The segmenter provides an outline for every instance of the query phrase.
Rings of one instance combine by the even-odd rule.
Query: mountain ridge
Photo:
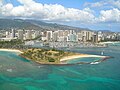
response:
[[[91,29],[81,28],[75,27],[64,25],[53,23],[48,23],[41,21],[37,20],[33,20],[25,19],[27,20],[19,19],[6,19],[2,18],[1,20],[0,18],[0,29],[3,30],[7,30],[13,28],[20,29],[24,29],[33,30],[31,29],[38,30],[74,30],[78,31],[83,30],[89,30]]]

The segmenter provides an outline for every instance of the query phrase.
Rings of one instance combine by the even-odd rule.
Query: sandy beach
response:
[[[68,56],[64,57],[60,60],[61,62],[64,61],[74,59],[80,58],[91,57],[96,57],[105,58],[106,56],[93,55],[74,55],[72,56]]]
[[[15,49],[0,49],[0,51],[4,51],[11,52],[23,53],[22,51]]]
[[[105,58],[106,56],[95,55],[83,54],[78,54],[80,55],[75,55],[63,57],[60,61],[61,62],[63,62],[69,60],[80,58],[92,57],[96,57]],[[15,52],[18,53],[24,53],[22,51],[15,49],[0,49],[0,51]]]
[[[101,44],[111,44],[120,43],[120,41],[113,41],[115,42],[110,41],[108,42],[101,42]]]

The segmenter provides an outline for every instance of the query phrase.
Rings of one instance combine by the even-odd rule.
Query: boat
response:
[[[102,50],[101,55],[104,55],[104,52]]]
[[[92,62],[89,64],[99,64],[99,62]]]
[[[12,72],[12,69],[7,69],[8,72]]]

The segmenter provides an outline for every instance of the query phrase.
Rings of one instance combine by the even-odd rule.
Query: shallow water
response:
[[[95,57],[87,57],[85,58],[80,58],[69,60],[66,62],[69,64],[76,64],[80,62],[83,62],[88,63],[97,61],[102,59],[103,58]]]
[[[104,54],[105,55],[110,56],[115,57],[107,60],[107,61],[97,64],[93,65],[89,64],[82,65],[62,66],[44,65],[40,65],[20,57],[15,53],[7,52],[0,52],[0,90],[120,90],[120,46],[111,45],[110,47],[106,48],[87,48],[80,49],[78,48],[70,49],[71,51],[89,54],[93,54],[100,55],[103,50]],[[88,57],[87,60],[88,62]]]

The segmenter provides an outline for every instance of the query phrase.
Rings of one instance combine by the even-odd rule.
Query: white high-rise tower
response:
[[[15,29],[12,29],[11,38],[15,38]]]

